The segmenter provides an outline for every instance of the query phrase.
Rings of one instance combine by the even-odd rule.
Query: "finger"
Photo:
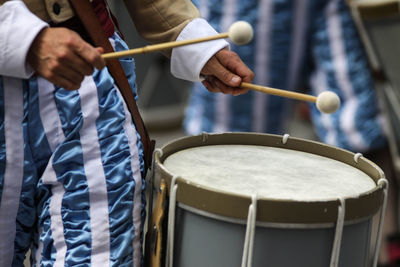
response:
[[[95,63],[95,67],[100,70],[106,66],[106,62],[105,61],[100,55],[104,53],[104,49],[101,47],[96,47],[97,52],[100,54],[99,58],[97,59]]]
[[[213,79],[215,80],[211,83],[217,88],[218,88],[218,90],[224,94],[233,94],[231,93],[235,90],[233,89],[235,88],[227,86],[217,79]]]
[[[214,78],[211,76],[207,76],[205,80],[202,81],[202,83],[206,88],[209,91],[213,93],[220,92],[227,94],[231,94],[234,96],[235,96],[247,93],[248,91],[248,89],[239,87],[231,88],[233,87],[227,87],[221,83],[218,84],[218,80]],[[221,84],[224,87],[222,88],[221,89]]]
[[[72,80],[64,75],[57,75],[55,80],[54,83],[55,84],[62,88],[63,88],[69,91],[77,90],[81,87],[81,83],[83,79],[81,80]]]
[[[104,50],[101,48],[95,48],[90,44],[83,40],[80,36],[75,33],[71,33],[65,42],[66,46],[71,50],[76,57],[80,58],[80,61],[73,62],[80,65],[77,66],[80,68],[79,71],[86,75],[92,74],[94,68],[102,69],[105,65],[105,61],[101,58],[101,54]]]
[[[237,87],[242,82],[241,78],[230,71],[221,64],[217,58],[213,57],[212,57],[207,64],[203,70],[205,72],[204,74],[214,75],[217,78],[227,85],[233,87]]]
[[[203,84],[207,89],[209,91],[213,93],[221,92],[221,90],[216,86],[214,80],[216,79],[211,76],[207,76],[205,80],[203,80]]]
[[[240,58],[235,52],[227,50],[221,50],[216,54],[216,58],[221,62],[221,64],[231,71],[235,73],[239,76],[241,77],[243,82],[251,82],[254,78],[254,72],[251,71],[248,67]]]
[[[69,81],[74,84],[80,85],[84,78],[84,75],[73,68],[68,67],[63,65],[60,65],[60,67],[54,70],[54,73],[59,76],[61,76]]]
[[[71,91],[76,90],[80,88],[80,83],[76,83],[68,79],[63,76],[59,75],[55,75],[47,79],[54,84],[69,91]]]
[[[84,76],[87,76],[93,74],[94,69],[93,66],[92,66],[86,62],[81,58],[77,56],[75,56],[75,58],[68,60],[60,60],[61,63],[70,69],[73,69],[80,74]]]
[[[74,90],[79,88],[82,81],[84,77],[84,75],[80,73],[73,68],[71,68],[63,64],[56,60],[52,60],[46,64],[46,68],[41,68],[38,72],[42,76],[49,81],[58,85],[64,87],[69,90]]]
[[[241,87],[239,88],[234,88],[233,92],[232,93],[233,96],[237,96],[239,95],[246,94],[249,90],[245,88],[241,88]]]
[[[204,80],[203,82],[202,80],[202,83],[207,90],[212,93],[215,93],[220,91],[218,90],[211,85],[208,81]]]
[[[226,94],[232,94],[235,89],[236,88],[230,87],[228,86],[223,83],[218,79],[212,76],[209,76],[208,81],[211,85],[214,91],[220,92]]]
[[[65,66],[74,70],[82,75],[90,75],[93,73],[94,69],[92,65],[84,60],[80,55],[68,49],[63,49],[58,52],[58,60],[60,65]]]
[[[92,47],[89,43],[83,42],[80,46],[76,48],[76,52],[79,56],[83,58],[84,61],[91,65],[91,67],[96,67],[94,68],[100,69],[104,68],[105,64],[105,62],[101,55],[102,48],[96,48]]]

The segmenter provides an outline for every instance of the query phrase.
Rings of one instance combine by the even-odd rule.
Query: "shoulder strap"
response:
[[[154,140],[150,140],[149,136],[139,112],[135,99],[130,86],[123,69],[118,59],[113,59],[111,60],[107,60],[107,66],[109,71],[113,77],[128,107],[137,130],[140,135],[144,148],[145,171],[151,166],[152,156],[155,144]],[[103,48],[105,53],[113,52],[114,50],[105,33],[95,13],[89,0],[69,0],[71,5],[88,33],[94,44]]]

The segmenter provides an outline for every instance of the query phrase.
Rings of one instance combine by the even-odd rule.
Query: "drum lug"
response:
[[[157,244],[158,238],[158,230],[155,224],[153,227],[153,233],[151,243],[151,249],[155,255],[156,253]]]

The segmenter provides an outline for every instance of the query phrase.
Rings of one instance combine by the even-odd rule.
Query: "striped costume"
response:
[[[338,94],[342,102],[340,110],[332,115],[321,114],[314,105],[310,105],[312,119],[319,137],[323,142],[358,152],[363,152],[385,146],[386,140],[383,130],[383,120],[377,102],[377,98],[368,64],[347,6],[343,0],[250,0],[246,1],[230,0],[196,0],[195,4],[199,7],[201,13],[219,32],[225,32],[234,21],[245,20],[254,26],[255,38],[251,43],[245,46],[231,46],[255,73],[254,83],[289,90],[309,87],[308,93],[316,95],[325,90],[331,90]],[[287,121],[293,102],[284,98],[253,92],[235,97],[208,93],[199,82],[193,88],[185,120],[185,129],[190,134],[196,134],[201,132],[248,131],[284,134]]]
[[[92,77],[86,77],[80,90],[69,92],[57,87],[40,77],[23,80],[7,77],[0,78],[1,110],[0,118],[1,122],[0,134],[3,145],[0,152],[3,163],[0,183],[1,203],[8,200],[11,205],[1,205],[0,217],[8,220],[1,220],[0,241],[17,239],[15,247],[9,246],[0,248],[0,266],[22,266],[25,251],[31,241],[30,233],[39,228],[39,243],[33,249],[37,262],[44,266],[101,266],[110,261],[113,266],[132,265],[134,257],[139,262],[142,254],[140,244],[145,203],[144,192],[144,181],[140,171],[143,170],[142,150],[138,151],[139,141],[125,105],[107,70],[95,72]],[[123,62],[125,69],[131,74],[130,81],[134,89],[133,59]],[[113,36],[115,43],[119,51],[124,45],[117,36]],[[38,225],[35,225],[35,216],[39,217]]]
[[[97,70],[90,76],[85,77],[79,90],[69,91],[52,84],[41,77],[32,75],[33,71],[26,61],[26,55],[32,41],[43,28],[48,27],[47,22],[31,12],[22,1],[8,1],[0,7],[0,105],[0,267],[23,266],[25,255],[31,247],[33,266],[143,266],[142,252],[143,230],[145,211],[143,147],[122,97],[107,69]],[[181,31],[189,38],[196,38],[200,28],[204,35],[216,34],[206,21],[197,17],[197,10],[189,1],[161,0],[146,2],[147,6],[139,0],[132,0],[127,3],[135,12],[136,26],[150,27],[156,37],[151,40],[161,42],[163,38],[182,38]],[[121,62],[133,91],[136,96],[135,67],[133,59],[123,58]],[[212,48],[203,47],[208,53],[198,50],[199,57],[204,63],[219,50],[228,45],[222,40],[214,43]],[[172,51],[171,65],[193,66],[198,62],[179,62],[179,58],[187,58],[187,53],[183,47],[178,51]],[[110,40],[116,51],[129,49],[117,33],[111,32]],[[192,77],[200,79],[200,73],[185,67],[186,72],[174,71],[182,77]],[[152,20],[156,25],[151,28],[146,11],[153,15]],[[32,6],[37,7],[42,0],[31,0]],[[149,5],[158,7],[158,12],[148,9]],[[160,20],[168,30],[163,29]],[[44,0],[51,4],[52,0]],[[203,67],[197,64],[199,70]]]

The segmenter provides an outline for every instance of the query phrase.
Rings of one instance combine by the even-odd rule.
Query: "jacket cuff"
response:
[[[209,59],[220,50],[229,46],[228,42],[222,39],[210,41],[184,46],[172,49],[171,62],[171,72],[175,77],[195,82],[201,81],[200,72]],[[218,34],[208,23],[206,20],[199,18],[193,20],[182,30],[177,39],[177,41],[209,36]]]
[[[29,78],[34,72],[32,68],[27,64],[26,60],[27,54],[32,43],[35,38],[42,29],[48,26],[48,24],[41,20],[29,11],[22,1],[8,1],[0,7],[0,47],[2,48],[0,51],[0,75],[21,78]]]

